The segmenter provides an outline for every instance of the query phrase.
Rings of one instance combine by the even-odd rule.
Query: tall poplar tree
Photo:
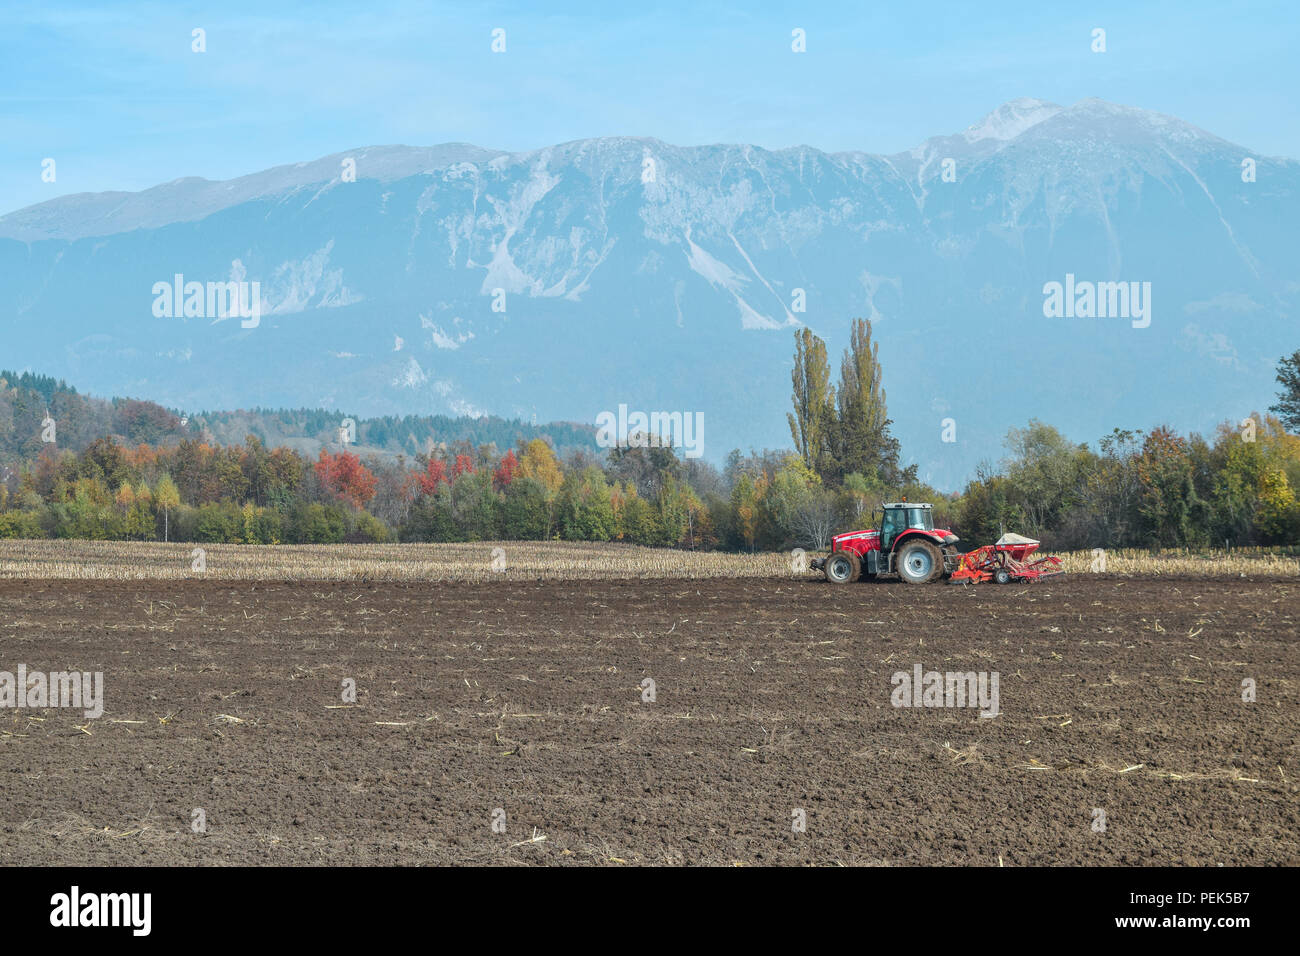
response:
[[[796,348],[792,373],[793,392],[792,396],[793,412],[787,416],[795,448],[807,466],[825,479],[836,470],[833,451],[836,423],[834,390],[830,384],[830,371],[825,343],[805,327],[795,332]]]
[[[854,319],[849,344],[843,355],[837,401],[837,425],[833,437],[837,446],[838,480],[849,474],[876,475],[888,485],[899,480],[898,468],[899,444],[890,436],[885,394],[878,356],[878,345],[872,341],[871,322],[866,319]]]

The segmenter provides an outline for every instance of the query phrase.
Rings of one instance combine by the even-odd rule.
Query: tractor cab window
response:
[[[897,534],[903,530],[903,513],[901,509],[886,508],[883,513],[880,531],[880,544],[883,549],[888,550]]]
[[[895,538],[906,530],[915,529],[929,531],[933,530],[932,510],[924,508],[899,507],[884,509],[880,528],[881,547],[886,550],[890,549]]]

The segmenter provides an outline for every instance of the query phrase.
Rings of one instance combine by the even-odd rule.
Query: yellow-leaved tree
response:
[[[169,512],[180,505],[179,489],[169,475],[163,475],[156,484],[154,491],[154,498],[155,506],[164,511],[164,541],[168,541],[169,525]]]
[[[553,451],[547,443],[540,439],[534,439],[529,442],[519,460],[519,476],[537,480],[547,489],[548,495],[554,495],[563,484],[563,475],[558,461]]]

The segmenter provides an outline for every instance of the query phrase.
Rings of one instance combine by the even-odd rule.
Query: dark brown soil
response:
[[[742,863],[747,864],[1300,864],[1300,644],[1300,582],[1126,579],[1089,576],[1002,587],[717,580],[457,585],[42,581],[0,581],[0,669],[104,671],[106,713],[92,722],[74,710],[0,711],[0,864]],[[891,707],[891,675],[918,662],[927,670],[999,672],[1001,716],[981,719],[975,710]],[[344,679],[356,680],[358,705],[341,707]],[[1257,681],[1257,702],[1242,702],[1243,679]],[[191,832],[194,809],[205,811],[206,833]],[[643,702],[642,679],[653,678],[656,700]],[[804,810],[807,832],[793,831],[794,810]],[[496,809],[504,810],[505,833],[492,830]]]

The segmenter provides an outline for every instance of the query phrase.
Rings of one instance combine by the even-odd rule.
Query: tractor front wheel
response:
[[[824,572],[827,580],[834,584],[845,584],[858,580],[861,570],[859,557],[856,553],[849,551],[836,551],[825,561]]]
[[[931,542],[923,540],[914,540],[905,544],[899,552],[897,558],[897,569],[903,580],[910,584],[926,584],[936,579],[943,574],[944,564],[940,549]]]

